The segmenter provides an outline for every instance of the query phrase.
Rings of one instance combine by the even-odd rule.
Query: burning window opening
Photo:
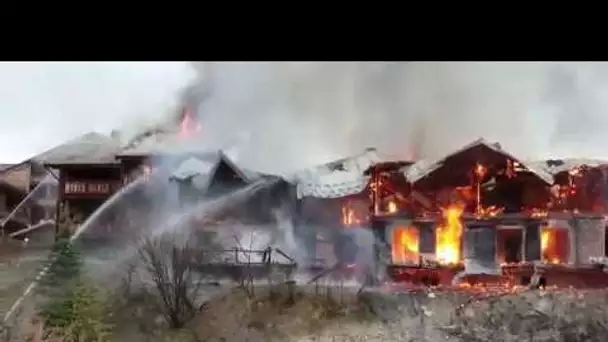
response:
[[[514,227],[516,228],[501,228],[497,229],[497,248],[498,262],[502,265],[517,264],[523,262],[523,254],[524,246],[523,229]]]
[[[569,234],[568,229],[548,227],[543,227],[541,230],[541,246],[542,260],[544,263],[553,264],[567,263],[569,251]]]
[[[393,229],[392,238],[392,260],[393,264],[418,264],[420,259],[419,250],[420,235],[419,230],[415,227],[410,227],[398,226]]]
[[[451,205],[442,211],[442,223],[436,228],[436,261],[442,264],[458,264],[461,260],[461,242],[463,230],[461,219],[464,209],[462,205],[457,204],[455,205]]]

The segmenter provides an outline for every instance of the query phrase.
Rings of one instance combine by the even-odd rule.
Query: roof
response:
[[[493,144],[489,143],[482,138],[480,138],[448,155],[436,161],[430,161],[422,160],[401,169],[409,183],[415,183],[443,166],[446,161],[450,158],[478,146],[483,146],[493,151],[520,163],[525,169],[533,173],[548,184],[553,184],[553,176],[545,170],[537,167],[538,166],[527,163],[521,161],[502,149],[499,144],[495,143]]]
[[[117,157],[134,157],[164,154],[189,153],[200,153],[201,149],[196,140],[180,138],[176,132],[172,131],[158,131],[153,134],[144,137],[135,144],[132,144],[121,151],[117,154]]]
[[[17,164],[0,164],[0,172],[13,166]]]
[[[202,174],[210,174],[214,169],[219,161],[219,157],[215,154],[209,158],[203,158],[199,156],[195,157],[191,157],[183,161],[172,174],[172,177],[176,179],[183,180]]]
[[[120,149],[120,143],[108,136],[95,132],[90,132],[44,152],[32,158],[31,161],[49,165],[89,164],[112,164],[117,163],[115,155]]]
[[[180,163],[171,176],[171,178],[184,181],[183,180],[191,179],[196,187],[202,190],[207,188],[209,184],[221,162],[225,162],[234,172],[246,182],[249,182],[256,178],[249,178],[254,175],[250,172],[245,172],[241,169],[229,158],[221,151],[198,153],[189,157]]]
[[[537,169],[541,169],[550,174],[555,175],[562,172],[571,170],[577,167],[585,165],[591,167],[596,167],[608,164],[608,161],[604,160],[593,159],[575,158],[567,158],[565,159],[553,159],[538,161],[529,162],[528,164],[531,165]]]
[[[375,164],[383,161],[382,157],[379,155],[375,149],[366,149],[363,153],[324,164],[300,172],[296,174],[297,194],[299,198],[306,196],[322,198],[337,198],[356,194],[362,192],[366,187],[369,181],[369,177],[365,175],[365,171]]]

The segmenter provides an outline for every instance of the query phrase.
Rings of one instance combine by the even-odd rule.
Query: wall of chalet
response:
[[[122,187],[121,174],[121,169],[116,165],[84,165],[82,166],[63,166],[59,168],[59,190],[58,213],[61,208],[65,207],[69,208],[69,214],[71,218],[82,222],[98,208],[114,193]]]

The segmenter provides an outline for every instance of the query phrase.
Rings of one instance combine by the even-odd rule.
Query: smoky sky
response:
[[[200,83],[205,83],[210,94],[198,111],[210,138],[215,143],[238,146],[239,157],[243,162],[264,169],[283,169],[303,167],[359,152],[367,147],[376,147],[382,152],[399,158],[437,158],[481,137],[493,142],[497,141],[507,150],[526,159],[557,157],[608,157],[603,147],[608,140],[604,133],[608,126],[608,65],[603,63],[354,63],[198,63]]]
[[[82,134],[93,131],[108,133],[114,128],[125,128],[128,132],[140,129],[141,126],[165,116],[179,101],[177,93],[193,79],[194,72],[188,63],[132,63],[88,62],[10,63],[0,63],[0,163],[16,163]]]
[[[376,147],[380,151],[399,158],[436,158],[480,137],[492,142],[497,141],[507,150],[526,159],[557,157],[608,157],[604,147],[608,142],[605,132],[608,127],[608,63],[388,63],[321,63],[311,62],[277,63],[204,63],[126,63],[0,64],[0,106],[4,118],[1,161],[15,161],[81,133],[92,130],[109,132],[112,128],[136,130],[173,113],[179,100],[198,103],[197,114],[202,122],[202,137],[195,142],[202,149],[223,148],[246,166],[264,171],[287,172],[360,152],[367,147]],[[188,97],[183,90],[188,84]]]

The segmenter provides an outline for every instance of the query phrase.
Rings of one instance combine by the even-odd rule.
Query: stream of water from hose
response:
[[[261,189],[274,183],[274,180],[258,180],[245,187],[214,199],[202,202],[176,217],[175,216],[167,226],[156,233],[164,231],[170,227],[177,227],[186,220],[195,216],[206,215],[221,208],[239,198],[246,198]],[[70,243],[72,243],[82,235],[104,212],[110,208],[123,197],[135,189],[140,185],[146,184],[146,176],[140,176],[112,196],[103,204],[80,225],[70,238]],[[34,281],[32,281],[22,294],[14,303],[4,317],[3,322],[7,322],[12,316],[17,309],[36,287],[41,279],[47,274],[54,261],[53,260],[39,272]]]

